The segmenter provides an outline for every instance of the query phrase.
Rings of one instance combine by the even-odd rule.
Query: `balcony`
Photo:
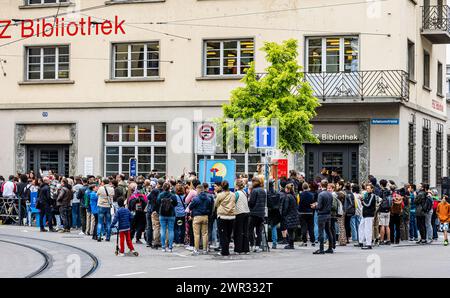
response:
[[[376,102],[409,101],[409,82],[407,72],[400,70],[376,70],[372,71],[341,72],[333,73],[304,73],[304,80],[309,83],[313,90],[314,96],[324,101],[337,102],[335,103],[352,101],[351,102],[368,100]],[[265,74],[259,74],[259,78],[265,77]]]
[[[450,7],[446,5],[440,5],[438,6],[434,6],[422,7],[422,35],[429,40],[432,44],[450,44]]]

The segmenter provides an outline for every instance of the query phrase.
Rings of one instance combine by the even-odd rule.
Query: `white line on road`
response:
[[[184,255],[179,253],[175,253],[173,254],[181,257],[190,257],[188,255]]]
[[[242,262],[242,260],[235,260],[231,261],[226,261],[220,262],[220,264],[224,264],[233,263]]]
[[[135,272],[133,273],[128,273],[115,275],[113,275],[117,277],[126,276],[135,275],[144,274],[147,272]]]
[[[181,267],[178,267],[168,268],[168,270],[176,270],[190,268],[195,267],[196,266],[185,266]]]

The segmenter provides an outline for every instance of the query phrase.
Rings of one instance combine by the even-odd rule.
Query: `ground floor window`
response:
[[[443,125],[438,123],[437,125],[436,138],[436,185],[442,185],[443,167]]]
[[[423,119],[422,136],[422,183],[430,183],[430,169],[431,149],[431,121],[427,119]]]
[[[118,173],[129,174],[129,162],[131,158],[137,158],[137,175],[148,175],[152,170],[161,175],[166,175],[167,152],[166,145],[166,123],[140,123],[138,124],[105,124],[104,172],[106,176],[113,175]]]
[[[415,135],[416,131],[416,119],[414,114],[411,114],[411,117],[408,128],[408,179],[409,183],[414,183],[415,181],[415,169],[416,165],[415,162],[416,152],[415,154],[416,148],[416,139]]]

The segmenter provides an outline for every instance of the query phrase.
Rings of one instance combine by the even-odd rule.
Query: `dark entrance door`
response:
[[[320,172],[322,168],[327,168],[330,172],[335,169],[344,180],[353,181],[358,181],[359,177],[359,145],[349,144],[341,144],[333,145],[335,144],[309,145],[306,145],[306,157],[305,159],[306,179],[314,179]]]
[[[33,170],[35,173],[39,173],[39,170],[46,171],[52,170],[52,172],[57,173],[66,177],[70,176],[69,175],[69,145],[30,145],[27,149],[27,171]]]

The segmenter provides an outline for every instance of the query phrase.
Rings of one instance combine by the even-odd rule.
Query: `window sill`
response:
[[[427,86],[423,86],[423,89],[429,92],[433,91],[432,90],[431,88]]]
[[[164,82],[165,80],[164,78],[156,77],[154,78],[140,78],[122,79],[109,79],[105,80],[105,83],[124,83],[143,82]]]
[[[19,6],[19,9],[33,9],[46,8],[65,7],[73,6],[76,4],[74,3],[71,2],[67,3],[54,3],[42,4],[24,5]]]
[[[437,96],[442,99],[445,97],[443,94],[437,93],[436,94]]]
[[[34,80],[36,81],[30,80],[26,80],[28,81],[22,81],[18,82],[18,85],[49,85],[68,84],[73,84],[76,82],[72,80]]]
[[[417,81],[413,79],[408,79],[409,82],[415,85],[417,84]]]
[[[240,75],[238,76],[235,75],[231,76],[207,76],[197,77],[196,80],[198,81],[202,81],[219,80],[241,80],[244,76],[245,75]]]
[[[159,3],[167,1],[165,0],[130,0],[112,1],[110,0],[105,2],[105,5],[112,5],[129,4],[133,4],[150,3]]]

